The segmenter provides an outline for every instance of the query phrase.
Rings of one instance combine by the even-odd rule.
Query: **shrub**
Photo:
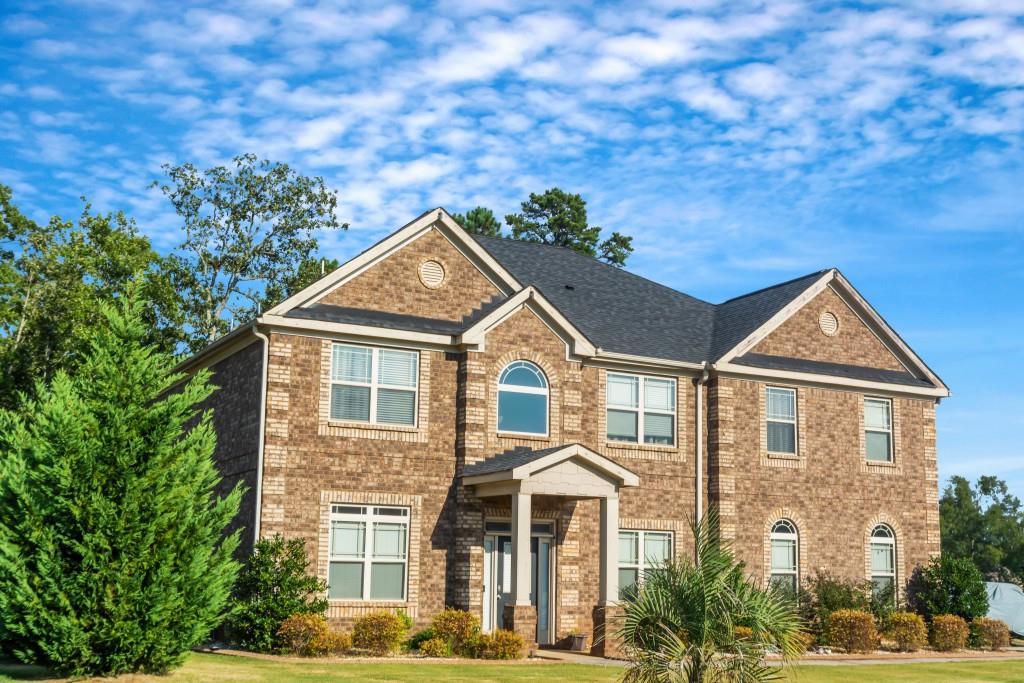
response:
[[[803,631],[798,634],[797,642],[798,648],[801,653],[806,653],[814,644],[816,640],[815,635],[807,631]]]
[[[973,619],[970,625],[970,630],[973,637],[974,646],[982,649],[999,650],[1010,645],[1010,633],[1008,625],[1004,621],[983,617]]]
[[[504,660],[522,658],[525,654],[525,643],[522,637],[513,631],[505,630],[497,630],[489,634],[482,634],[479,638],[478,650],[480,658]]]
[[[328,630],[317,637],[310,645],[310,650],[311,656],[341,655],[346,653],[352,649],[352,637],[350,633],[331,630]]]
[[[887,637],[894,641],[899,651],[906,652],[917,651],[928,642],[928,632],[924,620],[917,614],[910,612],[894,612],[889,619],[889,625],[886,631]]]
[[[419,647],[419,652],[426,657],[436,657],[440,658],[451,657],[453,653],[449,641],[443,638],[436,636],[422,642]]]
[[[934,648],[941,651],[950,651],[962,649],[966,646],[969,634],[968,626],[964,619],[956,615],[937,615],[932,619],[931,630],[931,643]]]
[[[435,637],[434,630],[429,627],[413,634],[407,642],[406,645],[409,650],[418,650],[423,642]]]
[[[447,608],[435,616],[432,621],[432,630],[436,636],[447,641],[452,652],[465,655],[469,654],[466,647],[480,631],[480,620],[476,615],[464,610]]]
[[[867,652],[873,651],[877,647],[878,637],[873,616],[869,613],[861,610],[842,609],[834,611],[829,617],[826,626],[826,640],[829,645],[841,648],[850,653]]]
[[[850,610],[869,611],[871,607],[871,583],[864,581],[850,581],[839,578],[827,572],[820,571],[807,578],[797,597],[800,614],[810,631],[821,640],[825,639],[826,626],[830,615],[839,610]]]
[[[753,636],[753,631],[750,627],[746,626],[737,626],[733,628],[734,632],[734,635],[737,640],[751,640]]]
[[[326,589],[325,582],[308,573],[309,564],[303,539],[286,540],[279,534],[270,539],[262,539],[255,546],[253,554],[246,561],[235,585],[233,598],[235,611],[229,621],[233,637],[243,648],[266,653],[287,645],[278,635],[283,622],[291,616],[299,614],[325,615],[328,601],[321,595]]]
[[[360,617],[354,624],[352,636],[354,647],[379,656],[396,652],[400,647],[407,631],[404,618],[392,611],[377,610]]]
[[[967,621],[984,616],[988,613],[988,596],[981,573],[970,559],[943,555],[932,559],[928,565],[916,567],[907,587],[907,600],[912,609],[928,619],[938,615],[954,614]]]
[[[104,305],[101,319],[92,322],[75,376],[56,371],[48,384],[37,384],[35,395],[6,396],[16,410],[0,410],[0,641],[7,652],[70,677],[105,676],[138,671],[166,674],[222,622],[239,565],[232,557],[239,542],[239,532],[224,533],[237,512],[244,486],[219,493],[221,478],[213,460],[216,439],[209,411],[201,412],[202,404],[215,390],[205,370],[188,379],[173,370],[176,359],[148,344],[142,302],[129,293],[118,307]]]
[[[315,641],[319,641],[330,630],[326,619],[322,615],[300,613],[288,617],[282,624],[277,633],[278,640],[282,643],[282,647],[295,654],[303,656],[312,656],[311,646]]]

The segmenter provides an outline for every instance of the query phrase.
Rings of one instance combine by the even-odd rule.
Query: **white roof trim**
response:
[[[463,484],[472,485],[511,480],[528,480],[533,474],[570,459],[577,458],[585,462],[593,468],[611,477],[621,487],[635,487],[640,485],[638,475],[603,456],[579,444],[571,444],[528,463],[504,470],[480,475],[464,477]]]
[[[937,390],[930,390],[928,395],[949,396],[949,391],[945,384],[910,348],[838,270],[833,268],[826,272],[797,297],[713,364],[715,369],[728,369],[738,372],[740,367],[731,364],[732,360],[748,352],[830,285],[851,309],[876,335],[882,343],[912,374],[919,372],[936,386]],[[890,387],[895,385],[866,382],[862,384],[884,387]],[[830,383],[844,383],[835,378],[830,378]],[[816,376],[809,373],[790,373],[795,375]],[[853,383],[860,380],[846,380]],[[763,375],[766,371],[758,370]]]
[[[574,325],[535,288],[531,285],[519,291],[462,333],[457,341],[460,345],[483,347],[487,333],[521,308],[527,306],[541,312],[572,339],[571,352],[579,356],[591,357],[595,355],[597,349]]]
[[[399,341],[453,347],[455,339],[450,335],[400,330],[390,328],[315,320],[290,318],[267,314],[258,319],[258,323],[276,329],[303,331],[313,331],[347,337],[356,337],[386,341]]]
[[[482,247],[442,208],[436,208],[425,213],[383,239],[316,282],[300,291],[267,311],[268,315],[280,316],[297,307],[308,306],[397,250],[413,241],[432,228],[437,228],[458,249],[469,257],[479,268],[482,263],[481,271],[505,295],[523,288],[509,272]]]
[[[924,387],[833,376],[824,374],[772,369],[728,363],[714,364],[714,371],[720,375],[783,381],[811,385],[840,390],[846,389],[861,392],[867,390],[888,395],[908,395],[918,397],[942,398],[951,395],[946,387]]]

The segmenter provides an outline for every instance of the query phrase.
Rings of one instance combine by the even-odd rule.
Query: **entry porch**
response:
[[[618,581],[619,493],[622,488],[639,486],[638,475],[577,443],[539,450],[516,449],[466,467],[463,482],[482,503],[508,510],[508,515],[490,515],[484,519],[483,620],[484,629],[505,628],[519,633],[528,643],[551,645],[555,640],[560,606],[556,565],[561,531],[554,522],[537,514],[555,502],[598,500],[600,505],[598,538],[581,539],[579,553],[597,551],[599,572],[597,602],[593,607],[593,652],[609,657],[617,652],[613,623],[617,617]]]

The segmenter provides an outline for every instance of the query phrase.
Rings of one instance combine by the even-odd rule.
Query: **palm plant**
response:
[[[768,649],[780,652],[787,663],[802,651],[802,624],[792,597],[776,587],[762,588],[745,576],[743,564],[736,559],[728,544],[720,538],[718,513],[711,509],[700,522],[692,525],[696,545],[695,563],[684,560],[670,562],[647,574],[644,581],[623,603],[624,619],[619,634],[631,662],[623,680],[629,682],[752,683],[779,679],[783,675],[780,667],[767,665],[763,657]]]

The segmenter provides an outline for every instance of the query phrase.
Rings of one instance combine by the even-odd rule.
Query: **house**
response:
[[[441,208],[427,212],[320,280],[188,360],[186,369],[209,367],[220,390],[210,399],[218,436],[217,459],[228,488],[241,479],[250,488],[236,524],[245,528],[245,543],[277,533],[305,539],[318,574],[328,582],[329,618],[345,623],[374,608],[403,608],[420,626],[448,604],[474,611],[488,630],[506,625],[539,644],[558,644],[576,628],[596,634],[598,652],[615,644],[599,639],[621,596],[656,562],[693,553],[688,520],[716,505],[723,531],[756,578],[793,585],[819,568],[883,588],[902,585],[913,567],[939,552],[935,407],[949,392],[944,384],[837,270],[825,270],[714,305],[563,248],[469,235]]]

